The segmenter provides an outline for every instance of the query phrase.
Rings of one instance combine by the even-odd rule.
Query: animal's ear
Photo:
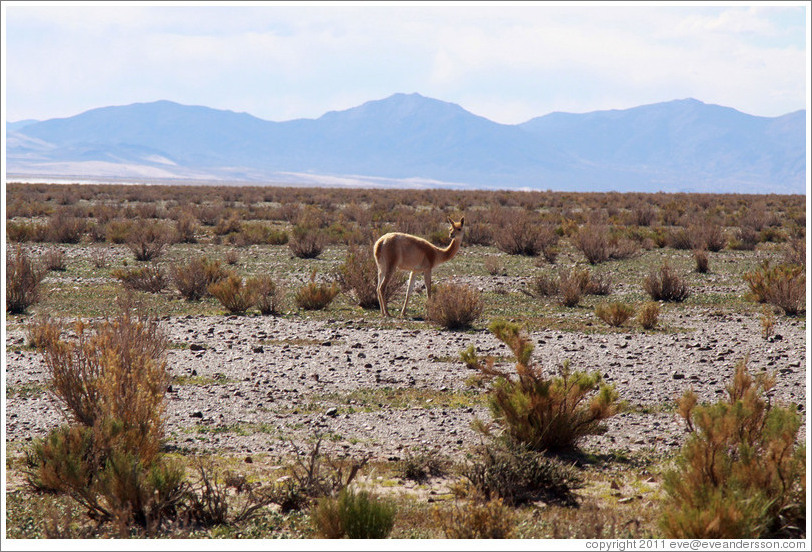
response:
[[[465,218],[464,216],[460,219],[459,226],[462,228],[464,225]]]
[[[454,225],[454,221],[452,220],[450,216],[447,216],[447,220],[452,226]]]

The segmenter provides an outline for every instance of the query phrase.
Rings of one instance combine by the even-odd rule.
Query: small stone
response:
[[[671,376],[675,380],[680,380],[685,378],[685,375],[680,373],[675,373]]]
[[[198,344],[194,343],[189,346],[190,351],[201,351],[205,350],[205,346]]]
[[[253,460],[251,456],[247,456],[244,461],[246,463],[253,463]]]
[[[190,416],[190,417],[195,418],[203,418],[203,414],[202,411],[194,411]]]
[[[335,407],[330,407],[325,413],[325,415],[332,417],[336,417],[338,414],[338,409]]]

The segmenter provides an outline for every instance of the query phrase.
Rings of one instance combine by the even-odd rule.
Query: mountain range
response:
[[[398,94],[345,110],[328,112],[319,118],[272,122],[248,114],[164,101],[97,108],[72,117],[7,123],[7,178],[21,175],[78,178],[203,181],[409,187],[444,187],[578,191],[613,191],[749,193],[806,193],[806,112],[802,110],[772,118],[754,116],[726,107],[685,99],[625,109],[580,114],[555,112],[515,125],[500,124],[467,111],[458,105],[414,94]]]

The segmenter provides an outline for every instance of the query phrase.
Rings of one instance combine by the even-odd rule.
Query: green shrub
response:
[[[530,501],[542,500],[571,506],[576,503],[572,490],[582,484],[575,469],[554,458],[549,457],[512,438],[503,436],[495,437],[489,435],[487,440],[475,448],[472,455],[459,469],[460,474],[472,492],[473,498],[484,501],[501,500],[508,505],[514,506]],[[487,431],[485,427],[479,423],[474,426]]]
[[[387,537],[393,528],[396,511],[394,503],[382,500],[366,491],[356,491],[346,487],[340,491],[336,497],[327,497],[320,499],[312,514],[314,525],[321,536],[334,539],[346,537],[352,539],[382,539]]]
[[[634,315],[634,307],[623,303],[615,302],[609,303],[601,303],[595,307],[595,315],[612,327],[620,327],[630,318]]]
[[[758,302],[771,304],[780,307],[789,315],[798,314],[805,306],[805,280],[804,267],[799,265],[791,265],[783,264],[771,266],[769,261],[765,260],[759,269],[744,274],[743,278],[748,285],[752,299]]]
[[[435,521],[442,530],[447,539],[504,539],[511,538],[516,522],[516,517],[510,508],[504,505],[500,498],[486,503],[470,502],[461,507],[457,505],[446,509],[434,508],[433,515]]]
[[[531,364],[532,344],[516,325],[499,319],[492,323],[489,329],[512,350],[516,358],[515,375],[495,368],[492,357],[480,361],[472,349],[463,353],[463,360],[470,366],[477,367],[484,375],[495,378],[488,395],[488,403],[496,423],[502,427],[509,436],[535,450],[553,452],[575,448],[579,440],[586,436],[603,432],[602,421],[618,413],[621,407],[614,387],[603,383],[600,373],[571,372],[567,361],[560,369],[558,377],[545,378],[540,367]]]
[[[213,296],[232,314],[243,314],[257,302],[257,290],[253,287],[247,285],[241,277],[233,273],[229,273],[226,277],[208,286],[209,293]]]
[[[8,255],[6,261],[6,290],[7,312],[11,314],[24,314],[28,307],[38,302],[40,295],[40,285],[47,272],[36,265],[21,247],[16,246],[13,255]]]
[[[665,301],[682,302],[690,295],[690,291],[686,282],[680,277],[674,273],[667,261],[665,261],[658,270],[653,270],[644,278],[643,285],[644,289],[654,301]]]
[[[441,476],[445,474],[447,462],[439,456],[439,450],[426,448],[417,451],[407,450],[404,459],[399,462],[398,471],[401,477],[419,482],[423,482],[431,476]]]
[[[666,496],[662,508],[661,526],[666,536],[672,538],[805,538],[806,487],[805,482],[805,447],[798,443],[798,432],[803,420],[793,408],[772,405],[766,396],[774,384],[774,378],[762,373],[754,378],[748,373],[746,359],[737,365],[732,382],[727,387],[728,399],[706,406],[698,406],[696,393],[688,390],[678,402],[679,413],[686,422],[690,434],[677,459],[676,468],[667,472],[664,481]]]
[[[480,292],[466,285],[446,284],[440,284],[433,292],[426,305],[428,319],[448,329],[460,329],[467,328],[482,315],[483,305]]]

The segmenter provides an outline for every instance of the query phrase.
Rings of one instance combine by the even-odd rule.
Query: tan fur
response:
[[[431,297],[431,272],[434,267],[453,258],[459,250],[462,238],[464,221],[464,216],[458,224],[449,218],[451,243],[445,248],[439,248],[422,238],[408,234],[395,232],[383,235],[375,242],[373,250],[378,270],[378,281],[377,292],[382,316],[390,316],[384,298],[384,291],[398,269],[407,270],[411,272],[405,300],[401,313],[402,318],[405,314],[406,307],[413,288],[415,272],[423,272],[428,296]]]

